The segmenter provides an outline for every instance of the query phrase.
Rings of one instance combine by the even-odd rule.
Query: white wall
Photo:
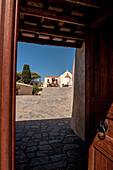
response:
[[[61,87],[62,87],[63,83],[65,85],[69,84],[67,85],[72,86],[72,74],[68,71],[65,72],[65,73],[60,76],[59,77],[59,81],[58,81]],[[69,78],[65,78],[67,74],[71,77]]]
[[[45,83],[48,84],[47,80],[49,79],[49,82],[52,83],[52,79],[53,78],[45,77]]]
[[[48,80],[49,78],[49,82],[52,83],[52,77],[45,77],[45,81],[43,81],[47,84],[48,84]],[[55,80],[58,80],[58,78],[55,78]],[[54,78],[54,77],[53,76],[53,78]],[[56,81],[55,82],[56,84]]]

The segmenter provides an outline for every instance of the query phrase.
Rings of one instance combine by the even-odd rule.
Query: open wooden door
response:
[[[14,170],[15,168],[15,101],[16,93],[15,95],[16,89],[16,59],[17,51],[16,53],[17,47],[17,29],[18,9],[18,0],[0,0],[0,170]]]
[[[113,19],[113,15],[110,15],[110,16],[103,20],[103,21],[93,28],[90,28],[90,31],[88,31],[86,43],[86,139],[88,144],[89,152],[88,169],[91,170],[112,170],[113,168],[113,23],[112,25]]]

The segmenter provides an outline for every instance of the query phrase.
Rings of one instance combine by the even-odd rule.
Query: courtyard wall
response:
[[[17,81],[16,86],[17,84],[20,88],[18,90],[18,95],[32,95],[33,87],[34,86],[22,83],[18,83]]]

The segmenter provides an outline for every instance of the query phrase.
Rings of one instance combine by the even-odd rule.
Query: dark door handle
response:
[[[102,120],[101,122],[100,120],[100,124],[97,130],[98,136],[98,137],[100,140],[104,140],[106,136],[106,134],[105,134],[108,129],[108,125],[107,122]]]

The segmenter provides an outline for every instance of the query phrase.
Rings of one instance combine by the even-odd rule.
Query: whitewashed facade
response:
[[[45,80],[44,82],[46,86],[50,84],[58,84],[58,77],[60,76],[47,76],[46,75]]]
[[[46,76],[45,79],[43,86],[44,87],[46,87],[50,84],[54,84],[52,85],[59,84],[60,88],[61,87],[68,85],[66,86],[72,86],[72,73],[67,70],[65,71],[67,72],[65,72],[59,76]]]
[[[58,79],[58,83],[60,86],[61,87],[66,85],[71,86],[72,86],[72,73],[67,70],[66,69],[66,73],[65,71],[62,75],[60,75]]]

